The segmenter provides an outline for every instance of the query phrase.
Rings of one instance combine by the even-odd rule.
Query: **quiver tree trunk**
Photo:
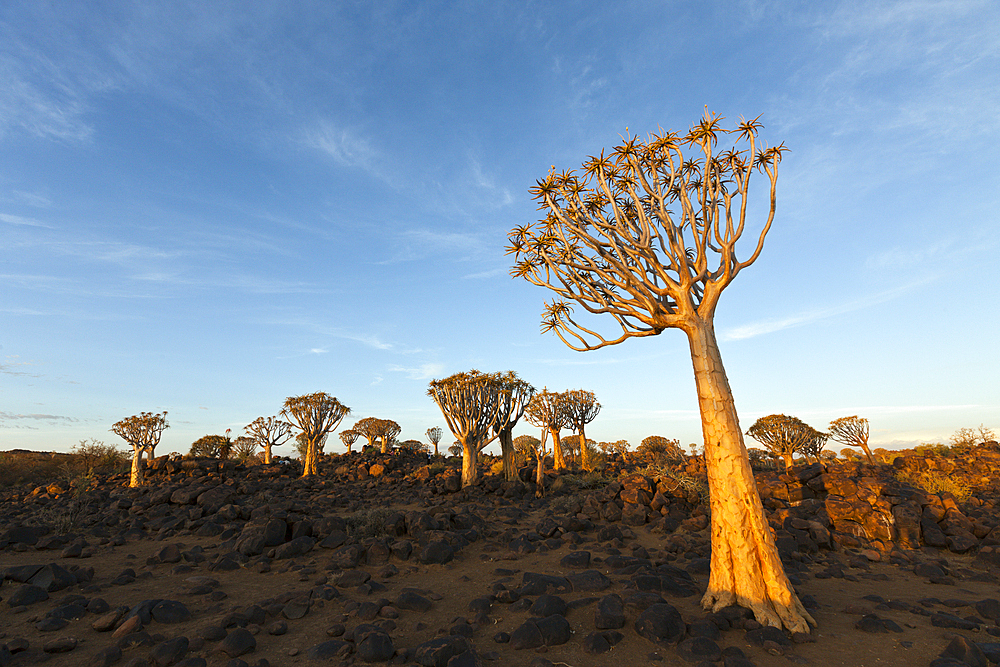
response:
[[[462,443],[463,452],[462,463],[462,488],[475,484],[478,480],[478,443],[469,439]]]
[[[712,323],[701,321],[687,328],[702,421],[711,510],[711,572],[708,588],[702,600],[704,609],[715,611],[734,604],[751,609],[757,621],[765,625],[784,627],[793,632],[808,632],[815,622],[802,605],[784,572],[770,527],[767,522],[749,463],[731,391],[717,344]]]
[[[790,469],[793,465],[793,455],[789,452],[784,452],[782,456],[786,470]]]
[[[586,436],[583,428],[580,428],[579,435],[579,450],[580,464],[583,469],[587,471],[591,471],[591,466],[589,454],[587,447]]]
[[[553,442],[553,468],[556,470],[560,470],[565,468],[565,463],[561,443],[559,429],[552,429],[550,432]]]
[[[317,446],[316,442],[311,440],[306,442],[306,451],[304,459],[304,468],[303,475],[313,475],[317,474],[317,465],[316,461],[317,457]]]
[[[144,480],[144,468],[143,453],[145,448],[133,444],[134,450],[131,467],[129,486],[133,488],[141,485]]]
[[[512,429],[501,429],[498,437],[501,447],[504,476],[506,481],[515,481],[517,478],[517,471],[515,463],[515,449],[513,443]]]
[[[272,443],[267,443],[264,447],[264,464],[270,465],[272,462]]]

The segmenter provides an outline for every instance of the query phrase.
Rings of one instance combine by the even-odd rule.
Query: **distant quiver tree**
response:
[[[334,397],[324,392],[317,392],[312,394],[286,398],[281,416],[300,428],[306,447],[303,465],[303,476],[313,475],[317,473],[317,450],[320,440],[333,431],[350,411],[348,407],[343,405]]]
[[[819,434],[816,430],[795,417],[781,414],[772,414],[759,419],[748,429],[747,434],[759,442],[774,455],[783,458],[786,469],[793,467],[793,454],[802,453]]]
[[[259,417],[244,428],[244,432],[250,437],[254,439],[264,452],[264,464],[272,464],[272,447],[283,445],[292,438],[292,424],[273,416],[267,418]]]
[[[551,170],[531,191],[545,213],[539,222],[518,227],[510,232],[507,252],[516,258],[511,274],[556,292],[553,301],[544,306],[542,332],[554,332],[573,350],[595,350],[633,338],[657,335],[669,328],[679,328],[688,338],[702,422],[711,509],[711,574],[702,605],[714,611],[735,604],[750,608],[760,623],[806,633],[815,622],[799,601],[784,571],[752,475],[733,398],[716,340],[714,316],[722,291],[759,257],[775,214],[777,170],[785,146],[763,148],[758,144],[759,120],[742,120],[732,132],[722,128],[722,118],[707,112],[685,135],[667,131],[643,139],[629,136],[610,153],[588,158],[580,172]],[[765,175],[769,202],[761,211],[758,237],[742,260],[735,247],[747,230],[751,177],[755,172]],[[574,315],[574,306],[615,321],[618,330],[607,337]],[[726,149],[716,144],[730,134],[736,138]]]
[[[571,390],[564,393],[563,398],[569,424],[577,433],[579,442],[580,462],[583,468],[589,471],[592,468],[586,443],[585,426],[593,421],[600,412],[601,406],[593,392],[584,390]]]
[[[113,425],[110,430],[121,438],[133,448],[129,487],[138,487],[144,480],[144,470],[142,458],[142,452],[153,452],[160,441],[162,433],[169,425],[166,419],[167,411],[160,413],[145,412],[120,420]]]
[[[546,388],[533,396],[525,412],[526,419],[531,424],[547,431],[552,438],[553,452],[553,465],[556,470],[565,468],[564,454],[560,439],[560,431],[564,428],[571,426],[570,415],[564,393],[550,392]]]
[[[462,488],[475,484],[478,479],[478,453],[495,439],[504,426],[500,421],[503,415],[504,393],[510,391],[502,373],[485,374],[475,369],[453,375],[441,380],[432,380],[427,393],[440,408],[448,427],[455,436],[462,449]],[[497,425],[501,426],[491,435]]]
[[[340,432],[339,437],[346,447],[348,452],[351,452],[353,444],[355,443],[360,436],[360,434],[352,429]]]
[[[438,446],[444,431],[439,427],[434,427],[427,429],[426,434],[427,438],[434,448],[434,456],[439,456],[439,451]]]
[[[830,438],[835,441],[848,446],[862,448],[870,465],[875,463],[868,443],[869,437],[869,423],[867,419],[856,416],[849,416],[832,420],[829,425]]]
[[[515,452],[512,433],[514,427],[523,415],[527,406],[535,391],[534,387],[518,377],[516,373],[510,371],[499,375],[499,381],[503,386],[498,395],[499,412],[492,429],[500,441],[504,476],[507,481],[513,481],[517,479],[517,472],[515,462]]]

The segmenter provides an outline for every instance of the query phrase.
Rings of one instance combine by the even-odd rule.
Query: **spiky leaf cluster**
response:
[[[780,414],[773,414],[759,419],[748,429],[747,434],[762,444],[768,451],[777,456],[787,457],[797,453],[804,452],[807,447],[814,447],[816,439],[822,436],[825,443],[825,435],[797,418]]]
[[[427,393],[440,408],[450,431],[462,442],[475,444],[478,451],[494,440],[507,425],[510,414],[509,409],[514,401],[513,394],[517,386],[510,376],[517,377],[510,373],[482,373],[476,369],[455,374],[440,380],[432,380]],[[495,431],[491,437],[491,428]]]
[[[544,306],[542,332],[554,332],[574,350],[597,349],[633,337],[654,335],[669,327],[679,327],[696,315],[710,321],[720,293],[742,269],[756,261],[774,216],[777,167],[785,147],[759,148],[757,138],[761,124],[756,120],[742,120],[733,131],[721,128],[722,118],[709,113],[685,135],[663,131],[644,140],[631,136],[609,153],[587,158],[580,172],[552,170],[530,190],[545,215],[540,221],[511,230],[506,251],[516,259],[510,275],[553,290],[557,297]],[[770,209],[752,252],[743,260],[738,259],[735,246],[745,230],[751,174],[764,173],[770,181]],[[574,320],[572,302],[595,314],[608,314],[617,321],[622,333],[609,339]],[[736,137],[728,149],[720,151],[716,145],[726,134]]]

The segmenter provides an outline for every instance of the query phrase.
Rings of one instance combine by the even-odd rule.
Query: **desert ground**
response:
[[[610,459],[601,476],[574,468],[547,474],[546,494],[537,498],[530,467],[511,483],[485,466],[478,486],[460,489],[460,459],[434,459],[407,451],[323,456],[319,475],[300,479],[294,462],[247,466],[212,459],[154,460],[142,487],[129,489],[127,474],[91,475],[61,482],[11,485],[0,496],[0,665],[238,665],[383,664],[457,667],[468,665],[723,665],[727,667],[803,665],[986,665],[1000,660],[997,487],[992,479],[1000,454],[986,448],[960,459],[929,455],[902,456],[889,465],[830,461],[757,471],[757,482],[787,573],[817,625],[809,636],[759,626],[741,607],[708,612],[699,607],[708,579],[710,551],[702,465],[695,456],[669,467]],[[970,492],[960,497],[911,484],[916,477],[945,476]]]

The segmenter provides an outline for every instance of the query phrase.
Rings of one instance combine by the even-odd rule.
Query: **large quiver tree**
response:
[[[752,476],[733,398],[716,340],[713,317],[722,292],[761,252],[775,213],[777,169],[784,147],[761,148],[758,144],[759,122],[743,120],[733,132],[722,129],[720,117],[707,113],[686,135],[666,131],[645,141],[630,136],[607,157],[603,153],[584,162],[582,173],[552,171],[531,190],[545,215],[539,222],[513,229],[507,251],[516,257],[512,275],[555,291],[556,298],[544,308],[542,330],[555,332],[572,350],[594,350],[632,338],[656,335],[669,328],[681,329],[688,339],[702,421],[711,502],[712,528],[711,576],[702,606],[713,611],[734,603],[749,607],[760,622],[806,633],[814,622],[801,604],[783,570]],[[746,230],[749,186],[754,172],[766,176],[770,203],[762,212],[757,238],[745,260],[737,258],[736,245]],[[608,337],[574,319],[572,303],[615,321],[619,330]],[[716,150],[719,139],[733,133],[736,139],[727,150]]]
[[[264,454],[264,464],[272,464],[272,447],[282,445],[292,438],[292,425],[276,417],[266,417],[259,417],[244,428],[244,432],[256,441],[258,445],[262,447]]]
[[[299,428],[306,448],[303,464],[303,476],[313,475],[317,473],[318,446],[321,440],[336,428],[345,416],[350,413],[350,408],[343,405],[334,397],[324,392],[317,392],[312,394],[295,397],[287,397],[281,415]]]
[[[478,478],[478,452],[498,437],[496,433],[491,436],[491,429],[502,430],[505,425],[500,422],[505,392],[510,391],[501,373],[485,374],[475,369],[450,376],[441,380],[432,380],[427,393],[440,408],[448,427],[455,436],[462,449],[462,488],[476,483]]]
[[[151,453],[159,443],[162,433],[169,425],[166,419],[167,411],[160,413],[144,412],[121,420],[115,423],[110,430],[124,440],[133,447],[133,454],[129,486],[136,487],[142,483],[144,478],[144,470],[142,456],[143,452]]]

